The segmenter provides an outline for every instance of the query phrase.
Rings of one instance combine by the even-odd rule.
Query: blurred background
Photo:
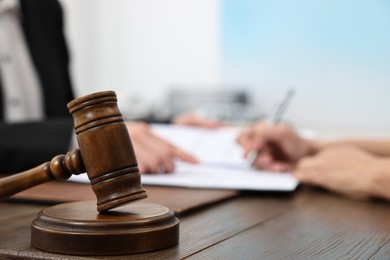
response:
[[[301,128],[310,128],[320,135],[340,134],[390,136],[390,0],[321,0],[317,1],[301,0],[292,1],[232,0],[61,0],[65,10],[66,30],[72,55],[72,75],[77,95],[83,95],[95,91],[111,89],[117,92],[122,112],[129,118],[152,117],[161,120],[186,110],[194,110],[239,123],[249,122],[262,117],[270,111],[275,100],[284,95],[288,88],[294,87],[296,93],[283,119]]]

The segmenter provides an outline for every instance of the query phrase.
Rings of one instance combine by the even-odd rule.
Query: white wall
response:
[[[390,62],[377,69],[367,63],[359,63],[359,57],[351,56],[348,62],[344,62],[337,53],[327,54],[321,58],[310,54],[306,58],[305,45],[295,53],[287,50],[295,46],[276,30],[270,30],[267,35],[258,25],[252,25],[260,31],[260,37],[266,37],[269,50],[262,46],[263,52],[260,62],[246,68],[253,56],[247,49],[247,57],[241,57],[243,64],[235,61],[230,72],[226,67],[226,57],[221,56],[232,54],[229,50],[225,53],[220,49],[223,45],[222,28],[221,6],[226,3],[222,0],[61,0],[66,12],[68,36],[73,57],[73,76],[78,96],[100,90],[112,89],[117,92],[121,109],[127,114],[144,112],[156,106],[164,95],[166,90],[173,86],[194,87],[194,86],[217,87],[223,83],[227,86],[247,86],[260,106],[261,112],[269,111],[275,98],[281,95],[290,86],[295,86],[298,92],[285,117],[299,127],[312,128],[318,132],[341,134],[340,133],[363,135],[370,134],[390,136],[390,122],[389,118],[390,104],[390,74],[386,69]],[[278,51],[269,35],[277,38],[284,38],[278,43],[287,46],[286,53]],[[322,66],[331,60],[335,62],[335,66]],[[366,66],[371,66],[371,74],[367,74]],[[239,41],[242,36],[233,34]],[[266,15],[270,11],[264,10],[262,15]],[[275,16],[268,15],[269,22]],[[277,51],[275,57],[272,48]],[[250,31],[241,30],[244,34]],[[307,74],[307,67],[311,72]],[[268,23],[262,26],[269,27]]]
[[[218,0],[212,0],[115,0],[62,0],[67,17],[67,31],[73,57],[73,78],[77,88],[77,94],[81,95],[100,90],[112,89],[117,92],[121,109],[130,112],[145,108],[150,108],[159,101],[167,89],[173,86],[212,86],[217,84],[219,75],[218,26]]]

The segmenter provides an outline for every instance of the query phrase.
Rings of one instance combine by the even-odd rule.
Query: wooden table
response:
[[[380,201],[361,201],[340,197],[321,190],[304,187],[289,195],[248,193],[220,202],[181,216],[180,237],[179,245],[162,251],[128,256],[115,256],[110,259],[259,259],[390,259],[390,206],[388,202]],[[30,247],[30,224],[37,214],[45,205],[27,203],[1,202],[0,207],[0,259],[26,258],[43,259],[106,259],[110,257],[91,257],[69,256],[48,253]]]

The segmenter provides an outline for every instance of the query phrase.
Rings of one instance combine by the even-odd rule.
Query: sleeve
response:
[[[0,173],[14,173],[26,170],[32,168],[52,159],[55,156],[59,154],[65,154],[68,150],[74,134],[73,129],[73,123],[71,118],[58,118],[41,122],[19,123],[10,124],[0,123]]]

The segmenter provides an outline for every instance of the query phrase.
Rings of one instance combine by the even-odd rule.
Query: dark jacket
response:
[[[28,169],[49,160],[57,154],[66,153],[69,147],[73,128],[72,120],[65,105],[74,98],[69,75],[69,56],[63,32],[63,16],[60,4],[55,0],[21,0],[22,24],[25,37],[33,63],[37,72],[43,92],[44,98],[45,120],[40,122],[34,122],[6,124],[2,119],[0,125],[0,173],[7,173],[16,172]],[[0,92],[0,116],[3,120],[3,100]]]

